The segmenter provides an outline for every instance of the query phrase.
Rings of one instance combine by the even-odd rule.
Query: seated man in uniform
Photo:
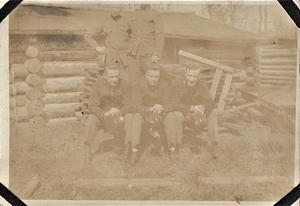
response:
[[[169,91],[168,84],[160,78],[161,73],[159,65],[153,63],[147,65],[145,76],[135,85],[133,95],[134,112],[130,113],[125,116],[125,123],[124,127],[126,131],[125,138],[125,144],[128,148],[127,159],[131,165],[134,165],[138,160],[140,153],[141,147],[148,143],[147,142],[151,141],[153,147],[151,152],[159,155],[162,143],[162,138],[164,129],[162,123],[166,114],[170,107],[169,98]],[[142,133],[145,138],[146,144],[144,141],[141,145],[141,139]],[[144,135],[142,131],[146,131],[147,134]]]
[[[123,126],[123,116],[126,112],[129,107],[128,101],[129,103],[130,92],[128,83],[124,80],[120,79],[120,69],[118,65],[112,65],[106,67],[103,76],[98,79],[93,86],[90,93],[89,102],[89,110],[90,114],[87,121],[86,132],[85,136],[86,140],[86,154],[85,165],[91,161],[93,155],[91,152],[91,147],[97,134],[99,126],[103,126],[105,131],[113,135],[113,145],[123,145],[123,133],[124,135]],[[101,148],[105,150],[110,148]]]
[[[200,80],[200,66],[196,63],[192,63],[186,67],[185,74],[185,78],[182,80],[175,80],[172,84],[171,88],[173,107],[173,112],[168,113],[165,120],[165,130],[167,138],[169,151],[171,154],[177,150],[182,143],[183,135],[183,129],[187,127],[191,128],[194,132],[199,133],[203,132],[203,128],[207,127],[208,131],[208,139],[211,147],[215,140],[215,131],[217,123],[217,118],[216,113],[214,109],[214,102],[211,97],[209,90],[205,82]],[[190,141],[194,139],[189,135]]]

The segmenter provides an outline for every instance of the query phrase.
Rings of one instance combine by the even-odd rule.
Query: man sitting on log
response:
[[[214,102],[211,97],[209,90],[205,82],[200,80],[200,66],[196,63],[192,63],[186,67],[185,72],[185,78],[180,80],[176,80],[172,82],[171,90],[172,96],[173,108],[173,112],[168,113],[165,120],[165,128],[168,144],[170,155],[180,148],[178,147],[182,144],[183,138],[183,131],[185,127],[192,129],[193,133],[200,134],[206,126],[208,130],[209,143],[215,142],[215,132],[217,124],[217,116],[214,110]],[[189,142],[192,140],[192,145],[199,143],[198,138],[192,138],[194,135],[188,135]]]
[[[99,149],[103,151],[111,150],[111,147],[115,147],[117,145],[123,145],[123,116],[130,107],[129,101],[130,97],[130,89],[128,83],[124,80],[120,79],[120,69],[118,65],[112,65],[106,67],[103,76],[98,79],[93,86],[90,93],[89,102],[89,110],[90,114],[87,121],[86,132],[85,136],[86,140],[86,156],[85,163],[89,163],[91,160],[93,155],[91,151],[91,147],[93,144],[98,131],[98,128],[102,126],[106,132],[113,135],[113,139],[109,139],[111,140],[106,143],[110,142],[110,144],[102,144]]]
[[[166,113],[169,109],[169,91],[168,84],[160,78],[161,73],[159,65],[152,63],[147,65],[144,78],[134,86],[133,98],[135,113],[128,113],[125,117],[125,123],[124,127],[126,131],[125,140],[125,144],[127,148],[126,160],[130,165],[134,165],[138,160],[142,149],[147,143],[151,142],[152,148],[151,152],[159,155],[162,146],[163,126],[163,121]],[[145,141],[141,141],[141,137],[142,135]]]

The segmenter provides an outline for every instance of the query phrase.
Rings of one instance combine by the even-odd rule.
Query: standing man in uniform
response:
[[[86,151],[85,164],[88,164],[91,160],[93,155],[91,151],[91,148],[93,144],[99,128],[103,127],[105,131],[113,136],[113,145],[123,145],[124,132],[123,127],[123,117],[129,109],[130,105],[130,88],[128,84],[125,80],[120,79],[120,68],[116,65],[106,66],[103,76],[99,78],[93,86],[90,93],[89,104],[89,114],[86,127],[86,131],[85,135],[86,141]]]
[[[157,63],[161,59],[163,51],[164,43],[163,30],[162,21],[160,16],[158,12],[151,10],[151,5],[147,4],[142,4],[138,10],[134,12],[130,24],[130,43],[128,51],[128,65],[130,80],[132,82],[139,80],[144,74],[146,65],[150,63]]]
[[[130,164],[135,164],[139,158],[141,147],[141,140],[142,130],[147,132],[150,136],[151,140],[144,140],[147,142],[151,141],[153,146],[154,146],[152,152],[160,153],[160,146],[162,145],[163,127],[163,122],[165,115],[171,107],[169,100],[170,100],[169,90],[167,82],[163,81],[160,77],[160,69],[158,65],[151,64],[146,67],[145,76],[134,87],[134,92],[132,92],[133,104],[133,110],[125,116],[125,123],[124,127],[126,132],[125,137],[125,144],[128,148],[127,153]]]
[[[215,142],[216,131],[217,125],[217,115],[214,109],[214,102],[211,96],[208,88],[205,82],[200,80],[200,66],[196,63],[192,63],[186,67],[184,80],[178,80],[173,82],[171,88],[173,107],[173,112],[171,112],[166,116],[165,123],[165,129],[170,153],[175,152],[182,143],[183,135],[183,129],[185,125],[192,129],[197,133],[203,132],[204,127],[208,127],[208,138],[210,145],[213,150],[213,145]]]
[[[121,8],[113,8],[113,9],[109,18],[103,21],[104,22],[102,26],[90,32],[85,35],[85,40],[94,48],[99,52],[105,54],[105,60],[104,64],[107,65],[117,64],[121,69],[121,75],[123,79],[127,79],[127,72],[126,72],[128,64],[127,59],[127,55],[130,37],[129,39],[129,22],[128,18],[123,17],[121,13]],[[102,34],[105,38],[105,46],[100,46],[94,37],[99,34]]]

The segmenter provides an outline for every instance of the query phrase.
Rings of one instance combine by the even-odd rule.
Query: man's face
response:
[[[141,4],[140,7],[141,10],[144,10],[151,9],[151,5],[149,4]]]
[[[113,8],[111,12],[111,17],[114,18],[122,16],[121,15],[121,8]]]
[[[186,79],[188,86],[195,86],[200,77],[200,69],[194,70],[186,69],[185,74]]]
[[[160,71],[158,70],[147,70],[146,75],[145,73],[146,80],[147,78],[148,83],[150,86],[154,86],[157,85],[158,82],[160,78]]]
[[[117,69],[110,69],[112,70],[107,70],[104,74],[104,79],[110,84],[108,85],[115,86],[117,85],[120,78],[120,71]]]

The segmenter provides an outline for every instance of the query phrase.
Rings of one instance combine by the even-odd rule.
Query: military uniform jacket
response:
[[[192,87],[187,85],[186,80],[185,80],[179,79],[181,80],[176,80],[172,82],[171,86],[172,104],[172,109],[186,113],[190,111],[190,107],[196,105],[203,105],[205,108],[205,114],[208,115],[210,114],[214,107],[214,102],[212,98],[211,97],[209,90],[207,86],[204,82],[198,81],[195,86]]]
[[[130,43],[128,51],[129,55],[142,56],[150,56],[155,55],[161,58],[164,44],[163,29],[162,20],[159,14],[152,10],[138,10],[131,16],[130,27]]]
[[[101,34],[105,36],[105,44],[107,48],[106,55],[106,65],[116,64],[117,62],[122,64],[120,65],[127,65],[127,55],[130,38],[129,33],[130,27],[129,23],[130,23],[129,19],[125,17],[121,17],[117,20],[112,19],[114,18],[109,17],[104,21],[105,23],[98,28],[97,28],[93,31],[92,32],[93,37],[94,36],[98,34]]]
[[[118,84],[114,87],[108,84],[103,78],[99,78],[95,83],[91,89],[90,93],[89,102],[89,112],[97,115],[98,117],[102,117],[103,114],[107,111],[112,108],[112,107],[117,108],[124,114],[129,110],[130,106],[130,89],[129,85],[126,81],[122,80],[120,80]]]
[[[144,79],[135,85],[132,94],[132,98],[133,100],[131,102],[133,111],[143,113],[147,111],[148,111],[148,109],[156,104],[160,104],[164,107],[166,111],[168,111],[172,108],[170,102],[170,91],[167,82],[160,80],[158,84],[155,86],[150,86],[145,78]]]

